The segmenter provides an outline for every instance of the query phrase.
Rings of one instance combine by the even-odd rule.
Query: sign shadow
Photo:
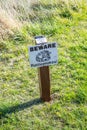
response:
[[[10,107],[0,110],[0,119],[7,116],[6,115],[6,114],[10,114],[18,112],[23,110],[27,108],[29,108],[35,105],[37,105],[43,103],[41,99],[37,98],[38,99],[34,99],[28,102],[27,102],[20,104]]]

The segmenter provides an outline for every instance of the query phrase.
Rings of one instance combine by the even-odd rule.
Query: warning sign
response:
[[[55,64],[59,63],[58,62],[58,58],[57,49],[57,45],[54,41],[54,43],[49,43],[40,45],[32,46],[29,47],[29,56],[30,66],[33,67],[38,67],[47,66]]]

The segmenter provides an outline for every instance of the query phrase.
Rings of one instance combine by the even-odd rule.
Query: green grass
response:
[[[49,1],[45,0],[46,1],[42,3],[33,7],[34,16],[30,16],[31,22],[23,26],[20,31],[14,31],[14,35],[0,42],[0,130],[87,130],[87,71],[87,12],[87,4],[85,1],[73,3],[72,2],[67,5],[66,2],[59,2],[54,1],[51,5]],[[28,45],[35,45],[34,38],[37,35],[45,35],[49,41],[56,41],[58,44],[58,65],[50,66],[51,86],[51,91],[52,101],[48,103],[46,102],[41,102],[39,98],[40,96],[39,90],[38,75],[37,68],[30,68],[28,58]]]

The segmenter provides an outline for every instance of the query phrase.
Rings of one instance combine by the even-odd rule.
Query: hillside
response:
[[[42,3],[42,0],[37,1],[34,3],[28,3],[31,1],[26,0],[20,1],[12,0],[10,4],[9,0],[5,1],[6,0],[1,0],[0,3],[0,64],[0,130],[87,130],[87,71],[86,73],[87,67],[87,4],[86,0],[53,0],[44,0]],[[40,95],[39,89],[38,74],[37,68],[30,68],[29,61],[28,50],[28,46],[35,45],[34,36],[44,34],[49,42],[56,41],[58,48],[57,47],[58,53],[58,64],[50,67],[51,90],[51,94],[52,100],[49,102],[43,102],[39,99]]]

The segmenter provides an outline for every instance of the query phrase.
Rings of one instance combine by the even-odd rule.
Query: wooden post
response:
[[[39,75],[39,80],[40,94],[40,98],[44,101],[50,101],[51,100],[50,93],[50,81],[49,68],[48,66],[43,66],[45,67],[41,67],[38,69]]]

